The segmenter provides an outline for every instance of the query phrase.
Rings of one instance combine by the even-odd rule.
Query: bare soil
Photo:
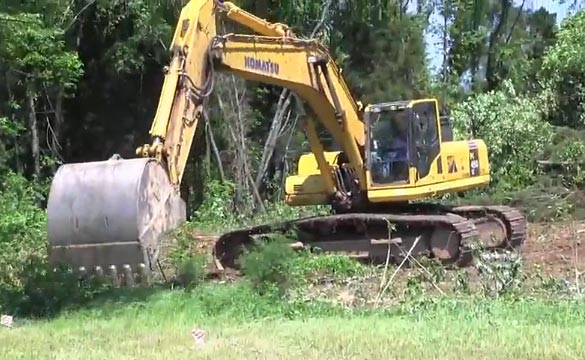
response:
[[[575,277],[575,270],[579,271],[585,267],[585,253],[583,253],[583,248],[582,243],[585,238],[585,221],[573,221],[569,222],[542,224],[529,224],[529,236],[520,251],[524,259],[525,266],[527,271],[534,270],[540,267],[543,274],[560,278]]]

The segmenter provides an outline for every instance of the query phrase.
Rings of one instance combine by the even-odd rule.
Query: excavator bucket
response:
[[[62,165],[55,174],[51,187],[48,202],[48,218],[49,260],[53,265],[62,264],[78,271],[114,277],[118,281],[135,282],[137,278],[148,277],[151,272],[155,270],[161,236],[186,219],[186,209],[185,204],[173,187],[163,166],[154,159],[141,158],[133,159],[123,159],[113,157],[106,161]]]

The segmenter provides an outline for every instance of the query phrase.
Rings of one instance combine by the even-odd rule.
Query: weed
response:
[[[365,266],[343,254],[333,254],[333,253],[317,255],[307,251],[302,253],[294,258],[292,265],[292,271],[296,277],[304,279],[321,279],[325,277],[331,277],[335,279],[340,279],[360,275],[365,271]]]
[[[175,284],[183,287],[189,291],[195,287],[202,284],[204,281],[206,276],[207,262],[207,257],[203,254],[195,254],[185,258],[177,265],[175,276]]]
[[[255,289],[261,294],[266,294],[276,292],[282,296],[292,284],[292,276],[291,272],[292,266],[292,259],[296,254],[293,249],[289,246],[286,238],[280,236],[276,236],[266,241],[259,242],[256,247],[242,256],[241,261],[242,272],[249,280]]]
[[[469,274],[467,271],[463,270],[459,270],[458,272],[457,270],[455,277],[454,292],[459,293],[470,294]]]
[[[509,252],[503,252],[501,253],[483,253],[476,257],[476,267],[481,278],[483,289],[486,295],[491,296],[499,296],[518,291],[523,281],[522,266],[522,258],[516,254]]]

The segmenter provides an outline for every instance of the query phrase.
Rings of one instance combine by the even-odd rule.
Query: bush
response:
[[[181,260],[178,264],[176,269],[175,280],[177,284],[189,291],[204,282],[206,275],[206,271],[207,263],[205,254],[195,254]]]
[[[203,201],[199,208],[194,212],[193,216],[197,223],[204,225],[225,226],[229,226],[235,224],[233,213],[234,206],[233,199],[235,191],[235,185],[228,182],[223,183],[216,180],[209,180],[205,185],[205,193]]]
[[[551,139],[553,134],[552,127],[545,120],[544,112],[548,110],[544,106],[542,99],[525,97],[518,95],[509,81],[505,81],[501,90],[480,94],[457,106],[453,110],[453,123],[456,138],[482,138],[486,143],[488,148],[493,182],[503,190],[514,190],[532,184],[536,176],[534,162],[536,157]]]
[[[579,128],[585,128],[585,33],[583,29],[585,25],[585,12],[578,12],[564,20],[558,32],[556,44],[544,55],[541,77],[542,82],[553,92],[555,101],[555,112],[551,114],[551,120],[554,124]]]
[[[36,204],[41,198],[40,193],[35,185],[19,175],[10,172],[0,178],[0,292],[4,289],[22,286],[20,277],[26,269],[30,268],[28,263],[31,258],[43,260],[47,257],[46,215]]]
[[[267,241],[259,243],[256,248],[248,252],[242,256],[241,261],[242,272],[249,280],[254,288],[261,294],[268,294],[276,292],[281,297],[292,284],[292,261],[296,254],[294,250],[287,244],[288,241],[283,237],[275,237]]]

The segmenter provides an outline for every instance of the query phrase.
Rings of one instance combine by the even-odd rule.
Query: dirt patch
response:
[[[575,269],[581,269],[585,267],[585,254],[583,251],[581,243],[585,238],[585,221],[568,222],[544,224],[529,224],[529,236],[521,250],[527,271],[534,271],[539,267],[544,275],[566,278],[568,276],[574,277]]]
[[[219,238],[219,236],[214,234],[210,234],[199,231],[195,231],[191,234],[194,241],[193,248],[192,248],[195,253],[206,254],[211,254],[214,245]]]

